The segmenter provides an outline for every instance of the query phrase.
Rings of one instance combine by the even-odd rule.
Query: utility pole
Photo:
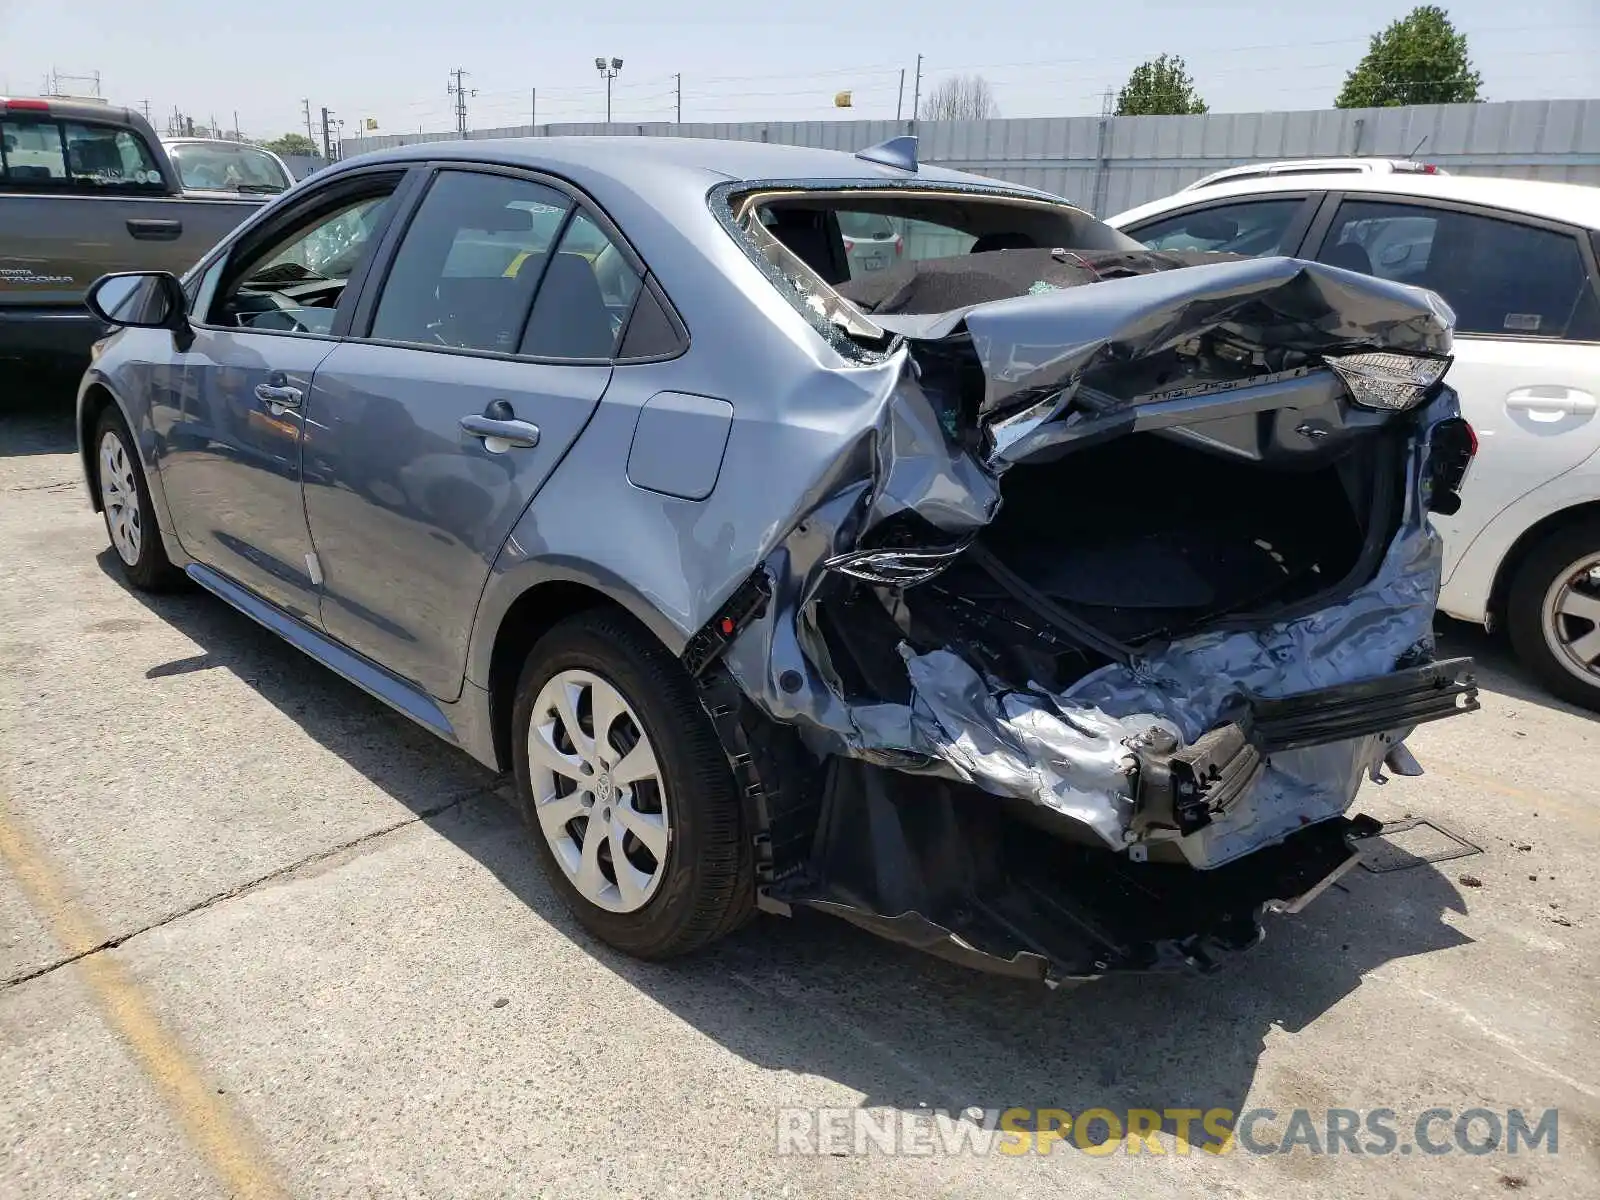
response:
[[[321,121],[322,143],[325,161],[333,162],[333,156],[331,138],[331,120],[332,114],[328,108],[324,106],[321,110]]]
[[[612,82],[618,74],[623,65],[623,59],[614,56],[608,60],[604,57],[598,56],[594,59],[596,67],[606,82],[606,125],[611,124],[612,108]]]
[[[536,134],[537,120],[537,88],[531,89],[530,110],[530,126],[533,133]]]
[[[237,110],[233,111],[233,124],[234,140],[241,141],[242,137],[240,129]]]
[[[150,102],[147,98],[141,101],[141,110],[147,122],[151,119],[151,113]]]
[[[307,137],[308,141],[314,145],[316,140],[313,130],[311,112],[309,104],[309,98],[302,99],[302,105]]]
[[[896,122],[898,123],[902,118],[904,84],[905,70],[901,68],[899,74],[899,85],[897,97]]]
[[[675,123],[682,124],[682,77],[681,73],[676,73],[674,77],[676,84],[676,119]]]
[[[465,89],[462,78],[469,73],[458,67],[451,72],[451,81],[447,83],[447,95],[455,96],[455,106],[458,134],[463,138],[469,137],[467,97],[477,95],[477,89]]]
[[[911,123],[914,131],[918,120],[920,104],[920,87],[922,72],[923,55],[917,54],[914,87],[913,109]]]

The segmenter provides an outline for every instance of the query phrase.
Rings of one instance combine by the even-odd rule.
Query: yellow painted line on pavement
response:
[[[106,940],[93,915],[73,899],[47,853],[0,803],[0,856],[69,955],[85,955],[74,963],[108,1023],[119,1034],[192,1143],[231,1195],[252,1198],[280,1198],[286,1195],[250,1127],[218,1093],[176,1037],[164,1027],[135,982],[109,952],[92,952]]]
[[[1424,763],[1425,773],[1438,775],[1458,783],[1481,787],[1545,810],[1558,811],[1583,823],[1593,825],[1600,824],[1600,808],[1547,792],[1534,791],[1453,766]]]

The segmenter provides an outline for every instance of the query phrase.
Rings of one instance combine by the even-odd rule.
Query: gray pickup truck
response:
[[[83,294],[98,277],[111,271],[166,270],[179,275],[269,198],[265,194],[216,198],[184,197],[181,178],[148,122],[136,112],[94,101],[0,97],[0,367],[16,364],[62,370],[80,370],[103,327],[83,305]]]

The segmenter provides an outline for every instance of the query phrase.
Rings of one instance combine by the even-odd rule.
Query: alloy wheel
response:
[[[122,439],[115,431],[107,430],[102,436],[99,448],[99,478],[102,501],[109,533],[119,556],[128,567],[138,566],[142,546],[142,532],[140,501],[132,459]]]
[[[608,912],[627,913],[640,909],[652,899],[665,875],[671,826],[669,800],[653,746],[632,706],[612,683],[589,671],[570,669],[555,674],[539,689],[528,730],[528,764],[539,828],[568,879],[585,899]]]
[[[1551,652],[1562,667],[1591,686],[1600,686],[1600,554],[1593,554],[1573,564],[1558,576],[1547,591],[1541,610],[1543,633]]]

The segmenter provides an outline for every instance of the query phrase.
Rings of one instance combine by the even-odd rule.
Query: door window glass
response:
[[[622,328],[641,286],[638,276],[606,234],[585,213],[576,213],[549,264],[520,347],[523,354],[549,358],[591,359],[612,357]]]
[[[1594,288],[1577,240],[1568,234],[1481,215],[1392,202],[1348,201],[1341,204],[1317,260],[1384,278],[1431,289],[1443,297],[1457,315],[1457,332],[1547,338],[1596,338]]]
[[[390,193],[386,192],[353,198],[302,223],[268,245],[246,253],[244,261],[229,266],[226,282],[209,305],[212,323],[266,331],[329,334],[348,281],[369,251],[386,218]]]
[[[1238,204],[1208,206],[1142,224],[1126,231],[1151,250],[1223,252],[1255,256],[1283,254],[1294,248],[1285,245],[1285,237],[1294,218],[1304,203],[1300,197],[1287,199],[1243,202]]]
[[[0,158],[8,184],[80,191],[165,192],[165,185],[153,154],[142,138],[127,128],[72,122],[16,119],[0,122]]]
[[[446,170],[437,177],[406,232],[380,296],[371,332],[374,338],[458,348],[505,352],[515,351],[552,243],[569,206],[563,194],[530,181],[495,175]]]

